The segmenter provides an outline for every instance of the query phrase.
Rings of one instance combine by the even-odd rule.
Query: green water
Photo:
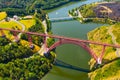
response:
[[[58,35],[69,37],[75,38],[86,39],[87,39],[87,33],[92,30],[96,28],[97,27],[104,25],[105,24],[100,24],[92,23],[82,24],[79,22],[75,20],[72,21],[58,22],[56,22],[52,23],[52,30],[53,34]],[[56,48],[57,58],[58,59],[75,66],[82,68],[89,69],[88,61],[89,61],[91,57],[87,51],[76,45],[68,44],[64,44],[66,45],[62,45]],[[71,69],[64,68],[56,66],[54,66],[52,70],[44,77],[43,78],[42,80],[89,80],[88,75],[88,74],[84,72],[78,71]],[[77,7],[81,5],[90,3],[95,2],[100,0],[87,0],[85,1],[79,2],[71,4],[68,4],[66,5],[51,11],[48,15],[49,15],[49,18],[53,18],[66,17],[68,16],[68,10],[72,9],[73,8]]]

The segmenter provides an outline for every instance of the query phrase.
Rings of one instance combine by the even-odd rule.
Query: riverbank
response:
[[[119,57],[120,53],[118,48],[107,47],[105,50],[105,55],[104,53],[102,64],[97,68],[93,72],[89,73],[89,76],[91,80],[113,80],[111,79],[115,80],[120,79],[120,67],[119,69],[120,65],[119,63],[120,61]],[[97,28],[93,30],[88,33],[88,40],[90,40],[100,42],[112,44],[115,44],[120,45],[119,41],[118,40],[120,39],[118,35],[120,34],[119,32],[120,28],[119,29],[120,23],[117,23],[117,24],[110,26],[104,26]],[[98,55],[101,53],[102,48],[101,46],[91,45],[90,44],[91,50],[92,48],[94,52]],[[95,61],[92,58],[89,63],[90,64],[90,68],[94,70]]]

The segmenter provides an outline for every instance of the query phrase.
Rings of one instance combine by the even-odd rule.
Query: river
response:
[[[92,30],[96,28],[97,27],[104,25],[104,24],[89,23],[85,24],[82,24],[78,21],[75,20],[71,21],[57,22],[53,22],[52,25],[52,30],[53,34],[58,35],[60,35],[68,37],[78,38],[83,39],[87,39],[87,33]],[[66,45],[62,45],[56,48],[57,58],[58,59],[67,63],[81,68],[88,69],[89,69],[88,61],[89,61],[91,57],[88,52],[83,49],[80,47],[75,45],[69,44],[64,44]],[[87,73],[71,69],[64,68],[56,66],[53,66],[52,70],[44,77],[43,78],[42,80],[89,80],[88,75]],[[49,18],[53,18],[66,17],[68,16],[68,10],[70,10],[76,7],[79,7],[81,5],[90,3],[99,1],[101,0],[88,0],[84,1],[81,1],[73,3],[67,4],[59,8],[55,9],[48,13],[49,17]]]

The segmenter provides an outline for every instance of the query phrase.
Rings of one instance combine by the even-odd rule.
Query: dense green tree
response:
[[[23,80],[21,79],[26,80],[39,80],[51,69],[52,65],[50,61],[51,60],[49,60],[46,58],[39,55],[35,55],[31,58],[23,59],[17,59],[13,61],[6,64],[0,64],[0,76],[3,80],[4,79],[14,80],[12,79],[17,80]]]
[[[0,37],[0,46],[4,46],[8,44],[9,44],[10,40],[9,40],[4,36],[2,37]]]
[[[10,43],[10,44],[3,46],[0,48],[0,62],[2,63],[6,63],[17,58],[26,58],[32,55],[33,55],[33,53],[31,49],[29,48],[16,43]]]

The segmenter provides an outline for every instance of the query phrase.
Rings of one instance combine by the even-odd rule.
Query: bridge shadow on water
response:
[[[90,69],[86,69],[74,66],[70,64],[64,62],[60,60],[56,59],[54,63],[54,65],[65,68],[75,70],[88,73],[92,71],[88,70]]]

